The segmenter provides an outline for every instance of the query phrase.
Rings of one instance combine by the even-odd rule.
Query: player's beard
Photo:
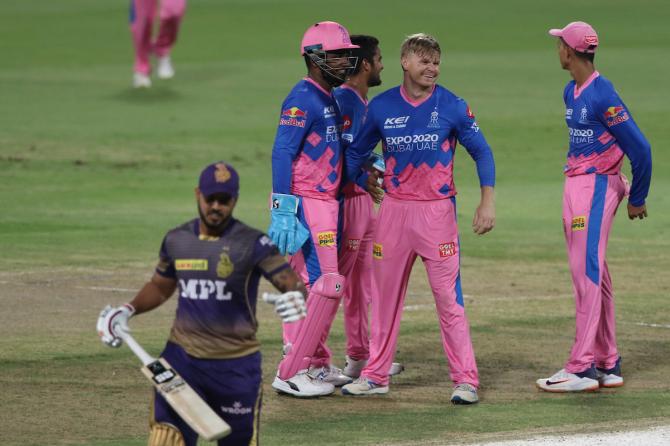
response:
[[[370,77],[368,81],[368,87],[374,87],[378,86],[382,84],[382,79],[381,81],[380,73],[376,73],[375,75]]]
[[[220,212],[215,210],[210,210],[206,216],[201,208],[198,204],[198,211],[202,222],[208,229],[210,233],[215,234],[221,234],[227,225],[230,219],[230,215],[226,216]],[[211,222],[208,218],[210,215],[215,216],[219,216],[220,219],[218,223]]]

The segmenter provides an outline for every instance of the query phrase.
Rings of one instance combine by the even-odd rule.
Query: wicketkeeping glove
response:
[[[300,223],[296,215],[298,208],[298,199],[295,195],[279,194],[272,194],[271,217],[271,222],[268,232],[270,237],[277,247],[282,255],[296,253],[308,239],[310,235],[309,231]]]
[[[97,323],[97,331],[103,343],[111,347],[117,348],[121,346],[123,342],[118,334],[118,330],[130,331],[128,324],[128,320],[134,315],[135,310],[131,304],[125,304],[119,307],[115,308],[108,305],[100,312]]]
[[[366,164],[371,169],[376,170],[382,174],[382,177],[378,178],[378,182],[380,186],[383,184],[383,174],[386,170],[385,163],[383,156],[379,155],[378,153],[372,152],[369,157]]]
[[[292,291],[282,294],[264,293],[262,297],[264,302],[274,304],[276,313],[281,317],[283,322],[288,323],[297,321],[306,317],[306,308],[304,296],[298,291]]]

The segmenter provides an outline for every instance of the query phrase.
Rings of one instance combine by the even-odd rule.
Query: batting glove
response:
[[[297,321],[306,317],[306,308],[304,296],[298,291],[292,291],[282,294],[264,293],[262,297],[263,301],[274,304],[276,313],[281,317],[283,323],[288,323]]]
[[[134,307],[129,304],[125,304],[119,307],[115,308],[108,305],[100,312],[97,323],[97,330],[102,342],[110,347],[119,348],[123,343],[118,334],[118,330],[129,331],[128,320],[134,315],[135,311]]]
[[[299,250],[309,237],[309,232],[299,221],[296,215],[298,208],[298,199],[295,195],[279,194],[272,194],[271,217],[271,222],[268,232],[270,237],[277,247],[282,255],[288,254],[292,255]]]

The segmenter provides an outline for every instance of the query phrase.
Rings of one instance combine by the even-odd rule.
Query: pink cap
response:
[[[557,37],[561,37],[567,45],[576,51],[582,53],[595,53],[596,48],[598,45],[598,37],[596,32],[592,26],[585,22],[578,21],[576,22],[572,22],[561,29],[550,29],[549,34]]]
[[[350,36],[346,28],[338,23],[330,21],[324,21],[312,25],[305,33],[302,40],[300,50],[302,55],[306,54],[306,50],[313,49],[317,49],[323,51],[334,51],[338,50],[359,48],[359,46],[351,44]]]

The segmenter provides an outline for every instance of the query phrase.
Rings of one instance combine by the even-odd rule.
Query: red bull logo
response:
[[[285,116],[293,118],[302,118],[306,117],[306,112],[305,112],[294,106],[286,110],[282,111],[282,116]]]
[[[615,125],[628,120],[629,116],[624,107],[622,106],[611,106],[606,109],[604,116],[607,122],[607,126],[611,127]]]
[[[475,119],[475,115],[474,114],[471,110],[469,106],[467,106],[466,112],[467,116],[471,119]]]
[[[306,112],[294,106],[282,111],[280,120],[279,125],[292,126],[301,127],[305,127]]]

